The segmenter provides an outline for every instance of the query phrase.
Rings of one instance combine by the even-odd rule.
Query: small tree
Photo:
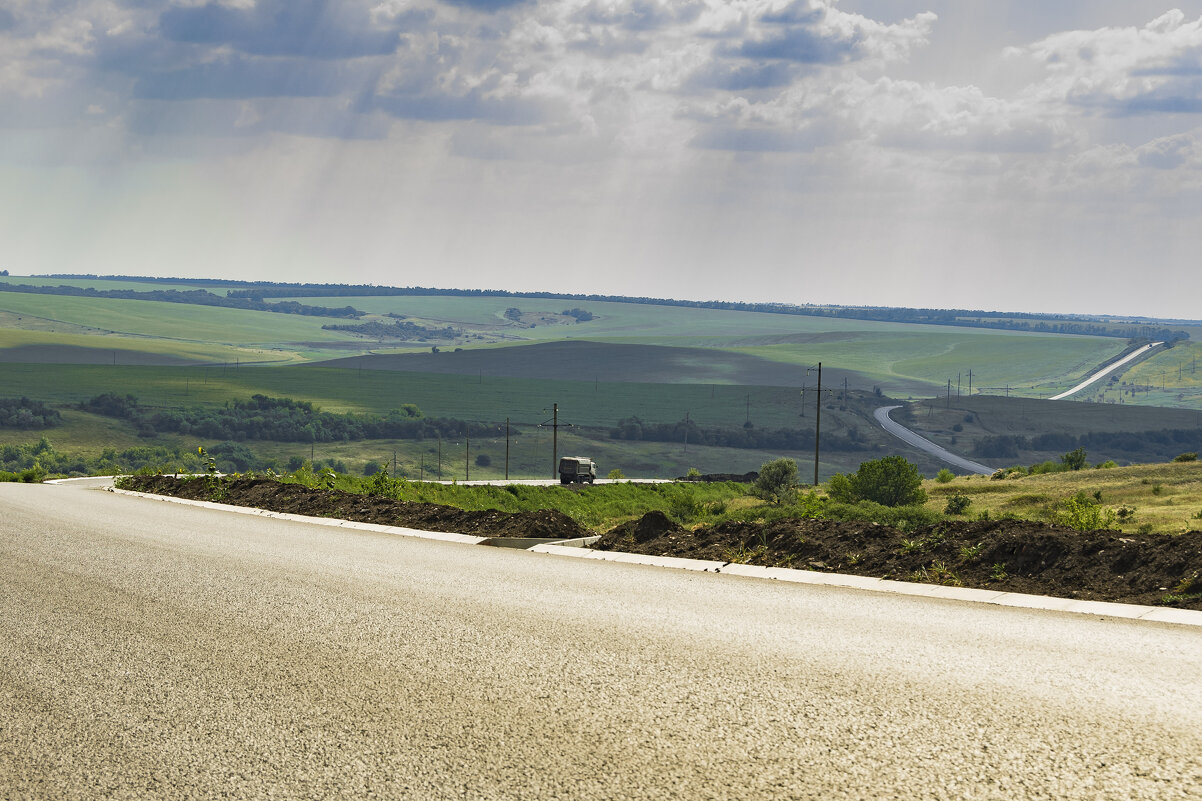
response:
[[[949,483],[955,478],[955,474],[947,468],[943,468],[938,471],[935,478],[938,483]]]
[[[1086,465],[1087,454],[1084,448],[1079,448],[1064,454],[1061,458],[1062,462],[1067,469],[1071,471],[1077,471],[1083,469]]]
[[[777,504],[782,504],[794,497],[798,481],[798,470],[796,462],[791,459],[784,458],[764,463],[760,468],[759,473],[752,486],[752,493],[756,496]]]
[[[850,475],[838,474],[831,479],[828,485],[828,493],[833,500],[844,502],[871,501],[886,506],[903,506],[924,503],[927,496],[921,485],[923,479],[916,466],[900,456],[890,456],[862,463],[856,473]]]

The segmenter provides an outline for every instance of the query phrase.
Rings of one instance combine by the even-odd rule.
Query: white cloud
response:
[[[1181,11],[1173,10],[1153,20],[1143,27],[1105,28],[1060,33],[1037,42],[1020,51],[1045,66],[1048,78],[1031,89],[1032,96],[1044,103],[1066,103],[1086,111],[1119,116],[1161,113],[1202,113],[1202,18],[1189,22]]]

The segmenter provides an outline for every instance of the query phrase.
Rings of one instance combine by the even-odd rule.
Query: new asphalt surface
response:
[[[80,487],[0,484],[0,797],[8,799],[180,798],[649,799],[807,798],[994,799],[1192,799],[1202,797],[1202,634],[1194,627],[860,592],[350,531],[150,501]]]

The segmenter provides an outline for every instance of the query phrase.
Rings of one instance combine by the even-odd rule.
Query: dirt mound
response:
[[[752,471],[744,474],[716,473],[680,477],[675,480],[679,481],[708,482],[727,482],[750,483],[754,482],[759,476],[758,471]]]
[[[611,541],[643,543],[658,541],[689,534],[689,532],[660,511],[650,511],[637,520],[626,522],[611,530],[603,540]],[[615,550],[611,546],[602,550]]]
[[[1202,533],[1129,535],[1113,531],[1082,531],[1030,521],[947,522],[909,532],[871,523],[801,519],[782,520],[769,523],[728,522],[691,531],[672,525],[644,523],[646,519],[616,527],[604,535],[594,548],[851,574],[1082,599],[1202,609]]]
[[[249,506],[280,512],[413,528],[424,530],[492,537],[520,537],[566,539],[586,536],[591,533],[570,517],[553,510],[512,513],[495,510],[471,511],[436,504],[403,502],[387,498],[355,494],[334,490],[312,489],[299,484],[284,483],[262,478],[225,479],[218,482],[202,477],[179,479],[169,476],[129,477],[126,488],[149,493]]]

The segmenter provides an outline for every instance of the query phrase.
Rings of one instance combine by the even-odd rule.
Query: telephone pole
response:
[[[820,361],[816,366],[817,374],[815,435],[814,477],[813,486],[817,487],[819,483],[820,443],[820,424],[821,402],[821,374],[822,364]],[[808,368],[807,373],[811,370],[816,368]]]

